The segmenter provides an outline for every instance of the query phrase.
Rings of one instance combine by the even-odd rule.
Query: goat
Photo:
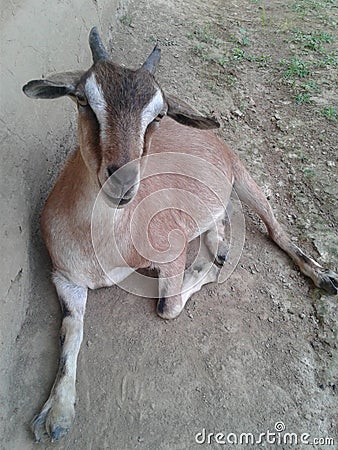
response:
[[[22,89],[28,97],[47,99],[69,96],[77,104],[79,146],[69,158],[45,204],[41,219],[41,230],[53,264],[53,279],[61,306],[62,316],[59,369],[49,397],[41,411],[32,421],[32,429],[37,442],[45,435],[54,442],[67,433],[74,418],[76,365],[83,334],[83,325],[88,289],[95,289],[119,283],[137,269],[152,268],[159,272],[157,314],[164,319],[173,319],[179,315],[191,295],[207,283],[217,281],[227,257],[223,224],[232,191],[259,215],[266,226],[270,236],[317,286],[333,294],[337,294],[338,280],[337,275],[324,269],[316,262],[307,256],[290,240],[277,221],[267,200],[235,154],[210,130],[220,126],[216,119],[204,116],[186,103],[162,90],[153,76],[160,59],[160,50],[157,45],[140,68],[131,70],[112,63],[95,26],[88,37],[94,63],[89,70],[55,74],[45,79],[29,81]],[[187,244],[198,235],[206,253],[199,255],[190,267],[186,269]],[[208,180],[201,188],[199,180]]]

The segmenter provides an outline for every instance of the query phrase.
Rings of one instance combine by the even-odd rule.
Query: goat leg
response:
[[[67,434],[75,416],[74,406],[76,397],[76,391],[75,387],[77,359],[83,335],[83,321],[87,297],[87,288],[78,286],[70,282],[60,274],[56,273],[53,278],[61,305],[63,319],[60,334],[60,341],[61,353],[57,375],[49,397],[39,414],[34,417],[31,425],[36,441],[39,443],[44,435],[48,435],[52,442],[57,440]]]
[[[291,258],[299,267],[302,273],[311,278],[316,286],[327,291],[327,293],[333,295],[337,294],[338,288],[338,276],[334,272],[326,270],[314,260],[304,254],[302,250],[298,248],[284,231],[274,216],[272,209],[264,194],[247,172],[239,160],[236,163],[235,181],[234,188],[239,198],[256,212],[263,221],[267,228],[270,236],[275,243],[288,254]]]

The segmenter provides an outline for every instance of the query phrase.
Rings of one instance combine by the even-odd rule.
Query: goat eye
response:
[[[80,93],[76,94],[76,98],[79,105],[84,106],[86,106],[88,103],[87,98],[82,94],[78,94]]]

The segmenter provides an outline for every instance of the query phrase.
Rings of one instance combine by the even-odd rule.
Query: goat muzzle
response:
[[[111,165],[107,167],[106,172],[107,180],[102,184],[100,183],[104,195],[111,205],[115,207],[123,207],[132,201],[138,190],[140,182],[140,169],[134,164],[128,164],[120,168]]]

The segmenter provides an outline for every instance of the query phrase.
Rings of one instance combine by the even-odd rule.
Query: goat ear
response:
[[[45,79],[37,80],[33,80],[29,82],[22,88],[24,93],[30,98],[45,99],[49,99],[58,98],[67,95],[75,95],[76,87],[85,71],[75,71],[73,72],[65,72],[52,75]]]
[[[184,125],[206,130],[207,129],[219,128],[220,126],[219,122],[214,118],[210,117],[206,117],[202,115],[196,110],[188,104],[174,96],[170,95],[165,95],[166,100],[168,105],[167,115],[176,121]]]

